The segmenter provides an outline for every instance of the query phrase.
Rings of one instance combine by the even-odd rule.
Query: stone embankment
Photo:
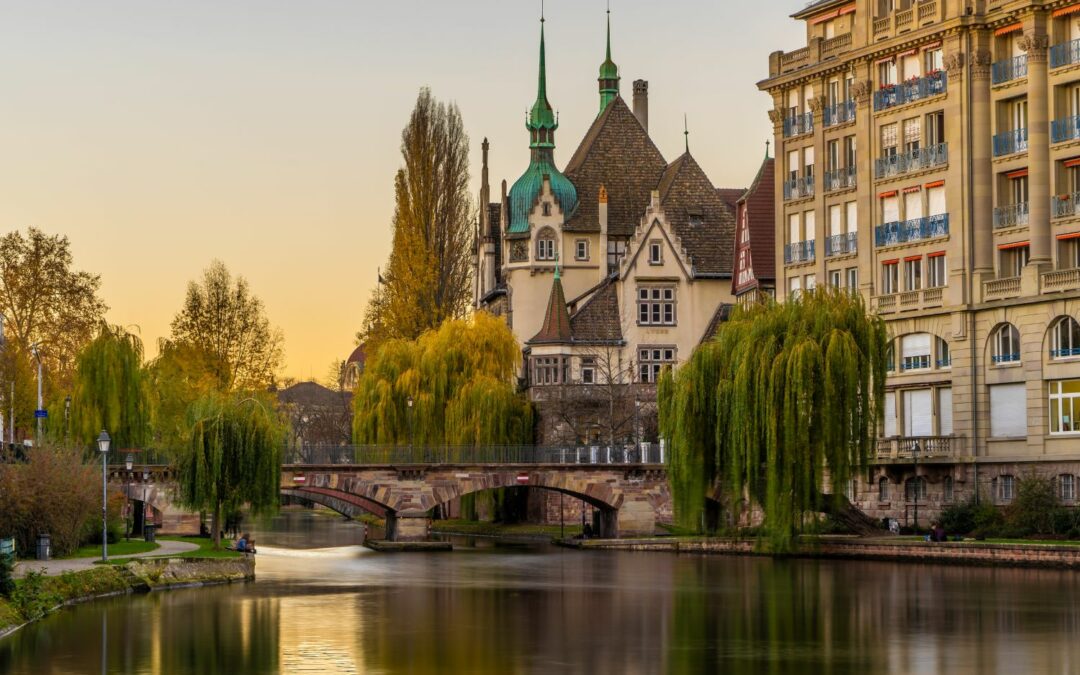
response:
[[[991,543],[972,541],[937,543],[881,538],[860,539],[854,538],[822,538],[801,542],[797,550],[787,556],[792,557],[878,560],[941,564],[954,564],[1071,569],[1080,569],[1080,546],[1027,543]],[[658,537],[641,539],[566,541],[561,544],[588,550],[621,550],[738,555],[773,555],[760,546],[756,540],[690,537]]]
[[[255,561],[253,557],[230,558],[179,558],[135,559],[123,565],[99,565],[93,569],[63,573],[57,576],[45,576],[37,575],[19,582],[21,586],[10,601],[0,598],[0,638],[57,609],[95,599],[132,593],[141,593],[179,588],[249,581],[255,579]]]

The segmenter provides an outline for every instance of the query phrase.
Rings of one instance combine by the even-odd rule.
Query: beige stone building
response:
[[[1067,0],[819,0],[792,15],[806,25],[806,46],[769,56],[769,77],[758,85],[772,96],[777,153],[776,210],[776,287],[781,298],[822,283],[857,290],[886,321],[894,341],[885,415],[875,468],[848,489],[866,512],[912,520],[917,505],[921,518],[980,489],[982,496],[1003,504],[1013,499],[1018,481],[1032,471],[1052,476],[1065,503],[1075,503],[1080,451],[1080,255],[1080,3]]]

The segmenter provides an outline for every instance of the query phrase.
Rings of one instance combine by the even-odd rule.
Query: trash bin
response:
[[[148,522],[143,525],[144,535],[144,540],[147,542],[155,542],[155,535],[156,525],[152,523]]]
[[[49,534],[45,533],[39,533],[37,540],[37,544],[36,559],[42,561],[48,561],[51,557],[51,539]]]
[[[2,538],[0,541],[0,556],[8,556],[14,559],[15,551],[15,542],[14,538]]]

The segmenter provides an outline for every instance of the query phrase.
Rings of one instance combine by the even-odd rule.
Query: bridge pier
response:
[[[424,541],[428,539],[431,520],[427,512],[403,512],[395,513],[391,512],[386,515],[386,540],[398,542],[415,541]]]

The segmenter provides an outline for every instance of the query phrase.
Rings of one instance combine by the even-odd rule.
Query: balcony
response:
[[[1003,156],[1021,152],[1026,152],[1028,148],[1028,131],[1026,127],[1020,129],[1016,129],[997,134],[993,138],[993,153],[995,157]]]
[[[854,166],[825,172],[823,180],[823,188],[826,193],[846,189],[856,188],[856,170]]]
[[[785,201],[805,198],[814,196],[814,179],[813,175],[803,177],[789,180],[783,183],[784,197]]]
[[[1051,121],[1050,131],[1052,144],[1080,138],[1080,116],[1072,116],[1061,119]]]
[[[852,45],[853,39],[853,35],[849,32],[822,41],[820,47],[821,59],[831,58],[849,49]]]
[[[991,72],[992,80],[992,84],[996,85],[1022,78],[1027,76],[1027,54],[1009,58],[993,63]]]
[[[1061,218],[1068,218],[1076,216],[1080,216],[1080,192],[1063,195],[1056,195],[1051,198],[1051,217],[1056,219]]]
[[[785,264],[795,264],[811,262],[815,260],[815,240],[808,240],[806,241],[790,243],[785,246]]]
[[[831,257],[857,253],[857,232],[849,232],[851,233],[832,235],[825,240],[825,253],[826,257]]]
[[[924,148],[917,148],[900,154],[883,157],[875,160],[875,177],[879,179],[927,169],[948,164],[948,148],[946,142]]]
[[[1080,348],[1064,348],[1060,349],[1054,349],[1049,352],[1052,359],[1065,359],[1080,356]]]
[[[940,307],[943,305],[943,287],[934,287],[918,290],[908,291],[874,297],[874,308],[880,314],[887,314]],[[907,370],[910,368],[901,368]]]
[[[922,460],[941,458],[949,459],[961,456],[964,444],[962,438],[954,436],[927,436],[911,437],[898,436],[878,439],[877,446],[877,459],[882,460],[900,460],[904,461],[917,459]]]
[[[1051,46],[1049,53],[1049,58],[1050,68],[1056,68],[1077,63],[1080,63],[1080,39]]]
[[[793,116],[785,119],[783,125],[783,134],[785,138],[797,136],[813,132],[813,112],[808,112],[803,114]]]
[[[1020,203],[997,207],[994,208],[993,217],[993,225],[994,229],[1002,229],[1014,227],[1025,226],[1028,224],[1029,202],[1022,202]]]
[[[856,105],[854,100],[843,101],[824,108],[824,126],[829,127],[854,121],[856,112]]]
[[[1042,275],[1042,292],[1047,293],[1060,292],[1080,289],[1080,268],[1059,270],[1046,273]]]
[[[885,87],[874,94],[874,110],[878,111],[946,93],[947,85],[945,71],[938,71],[906,82]]]
[[[875,242],[877,247],[891,246],[903,243],[925,240],[948,236],[949,232],[949,214],[940,214],[901,222],[886,223],[875,228]]]
[[[1002,354],[992,354],[992,361],[994,364],[1017,363],[1021,360],[1019,353],[1006,353]]]
[[[1002,299],[1019,296],[1021,291],[1021,277],[1010,277],[985,282],[984,287],[984,299],[985,301]]]

